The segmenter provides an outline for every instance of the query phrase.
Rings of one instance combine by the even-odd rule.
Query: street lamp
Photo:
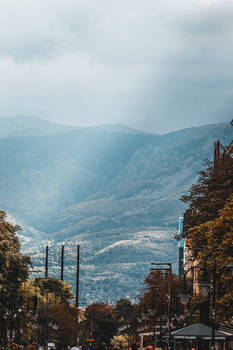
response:
[[[202,278],[198,283],[198,284],[200,288],[201,293],[205,296],[209,296],[208,295],[210,291],[211,286],[217,282],[215,282],[211,283],[209,279],[207,278],[202,277]]]
[[[179,293],[178,297],[179,297],[182,304],[185,305],[188,303],[189,299],[191,296],[189,292],[188,293],[187,284],[186,276],[188,272],[196,268],[197,267],[196,265],[189,268],[189,269],[184,271],[183,274],[183,290]]]
[[[233,276],[233,261],[232,261],[225,267],[231,271],[231,275]]]
[[[171,346],[171,298],[172,292],[171,288],[172,276],[172,264],[168,262],[154,262],[150,264],[154,266],[168,266],[166,267],[160,267],[157,269],[168,271],[168,328],[169,336],[168,347],[170,350]]]
[[[187,291],[183,291],[179,293],[178,297],[179,297],[182,304],[185,305],[188,303],[189,299],[191,296]]]
[[[211,251],[204,258],[204,264],[203,273],[200,280],[198,284],[199,284],[201,291],[204,295],[208,295],[210,291],[210,290],[212,286],[212,334],[211,349],[214,350],[215,346],[215,317],[216,291],[216,281],[217,283],[216,274],[216,259],[214,259],[214,263],[212,267],[212,281],[210,281],[207,270],[207,262],[208,260],[214,253],[222,251],[224,252],[228,252],[232,253],[230,250],[222,248],[218,248]],[[232,261],[221,271],[230,270],[231,272],[233,276],[233,261]]]
[[[195,268],[199,268],[203,270],[202,276],[199,280],[198,284],[200,288],[201,293],[206,296],[210,294],[209,293],[212,286],[213,288],[213,292],[212,313],[212,319],[214,318],[215,320],[215,297],[216,293],[215,289],[216,283],[216,263],[212,270],[213,272],[213,276],[212,283],[210,280],[208,275],[206,266],[208,257],[213,253],[211,252],[204,259],[204,267],[199,267],[199,265],[191,266],[188,270],[184,271],[183,279],[183,290],[179,293],[178,297],[179,297],[182,304],[185,305],[188,303],[189,299],[191,296],[188,291],[186,277],[187,273],[191,270],[194,270]],[[233,262],[232,260],[222,271],[222,272],[226,270],[231,270],[232,276],[233,274]],[[221,248],[216,249],[212,252],[221,251],[229,251]],[[211,342],[214,343],[214,341]]]
[[[23,310],[23,309],[20,305],[17,311],[18,311],[18,328],[19,326],[18,333],[18,344],[22,343],[21,342],[21,337],[23,330],[22,332],[21,325],[21,314]]]

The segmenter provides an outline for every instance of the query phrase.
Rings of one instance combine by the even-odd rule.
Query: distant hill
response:
[[[174,262],[174,269],[177,263],[176,244],[172,237],[176,234],[178,217],[186,209],[179,198],[196,180],[198,171],[202,168],[204,160],[213,158],[213,142],[219,138],[222,144],[229,144],[233,137],[233,128],[227,124],[210,125],[182,130],[164,135],[150,134],[119,125],[113,125],[97,127],[75,128],[55,124],[35,118],[20,118],[20,128],[16,125],[8,128],[5,122],[4,137],[0,135],[0,162],[1,166],[0,181],[0,207],[13,216],[15,220],[25,228],[21,233],[24,250],[33,256],[34,264],[43,268],[45,244],[50,243],[50,270],[54,275],[59,273],[59,259],[60,245],[65,243],[66,278],[74,284],[76,244],[81,244],[81,297],[84,302],[116,300],[125,296],[134,297],[138,292],[142,280],[150,270],[150,261],[163,260]]]
[[[74,129],[74,127],[70,126],[62,125],[50,122],[40,118],[31,116],[18,116],[14,117],[0,117],[0,138],[4,138],[11,137],[41,135],[47,135],[61,133]]]
[[[64,125],[52,122],[33,116],[26,116],[20,115],[15,117],[0,117],[0,138],[15,137],[29,136],[40,135],[51,135],[63,133],[73,130],[92,130],[92,129],[105,131],[108,132],[116,132],[128,134],[150,134],[150,133],[132,128],[129,127],[122,124],[113,124],[101,125],[89,127],[77,127],[68,125]]]

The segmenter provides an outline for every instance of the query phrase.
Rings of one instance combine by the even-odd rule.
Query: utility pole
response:
[[[45,268],[45,278],[48,278],[48,246],[46,246],[46,253]]]
[[[63,282],[64,278],[64,245],[62,245],[61,258],[61,279]]]
[[[77,248],[77,262],[76,279],[76,302],[75,304],[78,309],[79,303],[79,280],[80,264],[80,245],[78,245]]]

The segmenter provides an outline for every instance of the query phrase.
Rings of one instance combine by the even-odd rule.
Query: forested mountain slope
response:
[[[164,135],[150,134],[128,128],[121,125],[84,128],[63,127],[55,124],[48,123],[49,133],[46,133],[46,121],[27,118],[20,121],[27,131],[25,135],[7,137],[7,129],[0,142],[0,162],[1,166],[0,183],[0,207],[13,216],[26,229],[22,233],[25,249],[32,253],[35,264],[44,265],[44,246],[50,241],[50,272],[58,273],[57,263],[59,259],[57,253],[60,249],[59,244],[66,244],[66,278],[73,282],[76,244],[81,244],[82,257],[81,276],[81,294],[84,301],[100,300],[106,301],[109,296],[112,301],[127,295],[132,297],[140,286],[141,281],[149,270],[151,261],[163,259],[176,263],[176,243],[172,238],[176,232],[178,217],[184,209],[184,205],[179,201],[179,197],[195,182],[198,170],[202,167],[204,160],[213,158],[213,142],[219,138],[222,144],[227,144],[233,139],[233,128],[227,124],[212,125],[184,130]],[[30,120],[31,136],[29,132],[28,121]]]

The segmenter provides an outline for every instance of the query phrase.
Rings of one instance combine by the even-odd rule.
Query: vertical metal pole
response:
[[[184,219],[183,217],[179,217],[179,240],[178,244],[179,260],[179,277],[182,278],[184,271],[184,238],[182,238],[183,230],[183,223]]]
[[[143,334],[138,335],[140,336],[140,350],[143,350]]]
[[[167,311],[168,321],[168,331],[169,335],[168,346],[169,350],[171,347],[171,315],[172,291],[172,264],[170,263],[164,262],[161,262],[157,263],[150,263],[153,265],[166,265],[170,267],[166,268],[162,268],[167,271],[168,271],[168,307]]]
[[[156,348],[156,315],[154,310],[153,321],[153,330],[154,344],[154,348]]]
[[[46,253],[45,268],[45,278],[48,278],[48,246],[46,246]]]
[[[18,344],[21,344],[21,315],[19,312],[19,327],[18,340]]]
[[[168,295],[169,299],[168,320],[168,324],[169,338],[169,342],[168,346],[170,350],[171,348],[171,312],[172,294],[171,286],[172,284],[172,264],[170,263],[168,263],[169,267],[168,274],[169,272],[168,281]]]
[[[160,325],[159,323],[160,329],[160,347],[162,350],[163,346],[162,331],[162,318],[163,308],[162,310],[163,304],[163,300],[161,297],[160,312]]]
[[[64,247],[62,244],[61,259],[61,279],[63,282],[64,278]]]
[[[77,248],[77,262],[76,279],[76,302],[75,304],[77,308],[79,305],[79,280],[80,264],[80,245],[78,245]]]
[[[213,287],[212,304],[212,342],[211,346],[212,350],[216,349],[215,348],[215,313],[216,295],[216,261],[214,262],[213,279]]]

